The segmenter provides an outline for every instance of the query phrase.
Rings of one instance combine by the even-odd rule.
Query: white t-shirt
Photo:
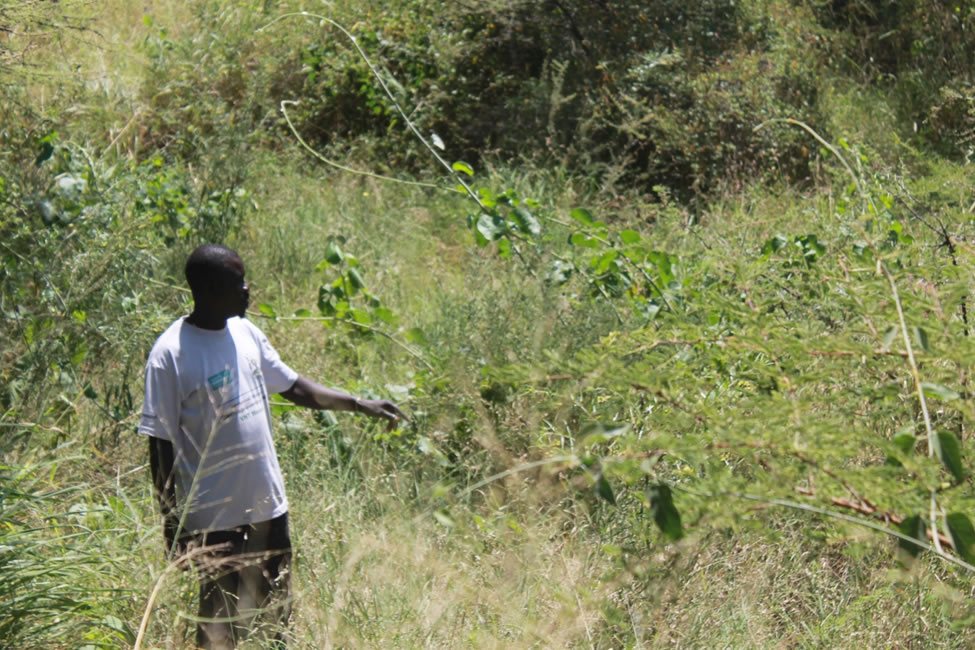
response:
[[[184,509],[182,531],[227,530],[241,525],[269,520],[287,512],[288,506],[282,476],[271,437],[271,419],[268,395],[288,390],[299,375],[282,361],[262,332],[247,320],[234,317],[219,331],[201,329],[179,318],[160,336],[152,348],[146,366],[145,398],[139,432],[170,441],[174,448],[176,497]]]

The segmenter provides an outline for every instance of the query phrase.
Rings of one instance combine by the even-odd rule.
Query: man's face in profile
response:
[[[215,298],[222,305],[226,305],[226,313],[230,316],[237,316],[244,318],[246,314],[246,310],[249,305],[249,286],[245,279],[245,269],[242,260],[238,257],[234,257],[227,260],[217,281]]]

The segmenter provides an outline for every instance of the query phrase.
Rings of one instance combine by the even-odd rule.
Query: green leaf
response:
[[[577,208],[570,211],[570,216],[580,222],[587,226],[595,226],[595,220],[590,212],[584,208]]]
[[[967,515],[961,513],[952,513],[946,516],[946,522],[949,534],[956,552],[962,559],[969,563],[975,562],[975,529]]]
[[[474,173],[472,166],[465,162],[461,161],[457,161],[452,164],[452,169],[466,174],[473,177]]]
[[[549,271],[544,275],[544,280],[552,284],[559,285],[564,284],[569,278],[574,269],[572,263],[557,259],[552,262]]]
[[[606,273],[619,254],[617,250],[611,249],[601,255],[593,258],[591,265],[594,266],[597,274]]]
[[[512,246],[510,241],[506,238],[502,238],[498,240],[498,255],[503,259],[510,259],[512,255]]]
[[[629,429],[629,425],[611,422],[605,423],[597,423],[590,424],[583,428],[580,435],[581,440],[578,444],[580,448],[586,449],[593,445],[608,441],[625,434]]]
[[[455,523],[446,508],[441,508],[434,511],[433,514],[434,518],[443,526],[449,528],[453,527]]]
[[[919,327],[912,327],[912,332],[915,340],[919,347],[925,352],[930,352],[930,349],[928,336],[925,330]]]
[[[485,187],[478,188],[478,194],[483,205],[490,210],[496,206],[498,201],[493,191]]]
[[[916,446],[916,437],[910,433],[901,433],[893,438],[893,443],[902,453],[907,454],[912,453]]]
[[[312,316],[312,313],[307,309],[299,309],[294,312],[294,316],[300,318],[308,318]]]
[[[898,526],[898,530],[903,534],[922,541],[926,541],[926,524],[920,515],[916,514],[903,520]],[[899,547],[908,553],[915,558],[923,549],[919,546],[905,539],[899,538]]]
[[[357,269],[350,268],[347,275],[351,291],[353,295],[358,291],[364,288],[365,284]]]
[[[75,366],[79,366],[83,362],[87,355],[88,351],[88,346],[84,342],[80,342],[75,348],[70,360],[71,364]]]
[[[330,264],[336,265],[341,263],[343,260],[343,255],[341,250],[338,245],[333,241],[328,243],[325,253],[325,260]]]
[[[631,230],[624,230],[619,233],[620,240],[625,244],[630,245],[635,244],[641,241],[641,237],[639,233],[635,231]]]
[[[957,399],[961,396],[957,392],[949,388],[939,384],[930,382],[921,382],[921,387],[924,395],[930,398],[935,398],[947,401]]]
[[[414,343],[425,346],[429,345],[422,330],[422,329],[415,327],[405,331],[405,336],[408,342]]]
[[[890,349],[890,347],[898,333],[899,329],[898,326],[894,325],[887,329],[884,334],[883,339],[883,349]]]
[[[764,258],[768,258],[772,254],[781,250],[787,246],[789,242],[788,238],[782,234],[778,234],[767,240],[762,246],[761,253]]]
[[[583,234],[578,232],[572,234],[569,239],[569,243],[578,246],[588,248],[598,248],[599,244],[596,239],[590,238]]]
[[[318,302],[317,304],[320,312],[326,315],[330,316],[334,314],[334,308],[331,303],[332,294],[331,287],[327,285],[321,285],[319,289]]]
[[[596,481],[595,490],[598,496],[603,499],[616,506],[616,498],[612,487],[606,477],[600,474]]]
[[[647,496],[651,504],[652,514],[657,525],[666,538],[672,540],[679,540],[683,535],[680,516],[678,511],[673,503],[671,490],[667,484],[658,484],[650,488],[647,492]]]
[[[898,451],[905,456],[912,454],[917,444],[917,438],[911,433],[905,432],[897,435],[891,440]],[[888,454],[886,461],[889,465],[902,466],[900,459],[892,455]]]
[[[536,237],[541,234],[541,227],[539,221],[525,208],[519,205],[512,213],[512,218],[518,226],[521,231]]]
[[[939,431],[936,435],[936,439],[937,443],[935,447],[936,454],[950,473],[954,476],[957,481],[962,481],[965,477],[965,473],[962,461],[961,450],[959,442],[953,433],[945,431]]]
[[[90,383],[91,382],[86,382],[84,389],[83,394],[90,399],[94,400],[98,397],[97,393]]]
[[[394,326],[398,324],[398,320],[394,313],[389,309],[385,307],[377,307],[374,311],[375,316],[387,323]]]
[[[371,324],[373,320],[372,315],[367,311],[363,309],[352,309],[350,313],[354,321],[361,324],[366,325]]]
[[[476,230],[486,241],[494,241],[506,234],[508,229],[505,220],[499,217],[486,214],[481,214],[476,223]]]
[[[51,158],[55,149],[54,144],[53,143],[58,136],[58,132],[51,132],[39,141],[39,152],[34,162],[35,166],[39,166]]]
[[[278,318],[277,317],[276,313],[272,306],[267,303],[260,303],[257,308],[259,312],[270,318],[274,319]]]

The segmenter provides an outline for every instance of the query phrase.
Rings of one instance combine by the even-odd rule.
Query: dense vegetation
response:
[[[971,372],[974,183],[969,165],[975,144],[975,4],[929,0],[606,2],[571,0],[252,2],[152,3],[12,0],[0,14],[0,647],[184,647],[192,637],[194,578],[168,564],[147,474],[145,442],[136,434],[145,355],[156,335],[189,305],[180,265],[197,243],[221,240],[242,252],[256,299],[251,316],[298,371],[356,393],[393,398],[413,415],[412,422],[393,433],[350,415],[310,414],[274,400],[278,451],[288,480],[297,548],[294,647],[970,647],[975,616]]]

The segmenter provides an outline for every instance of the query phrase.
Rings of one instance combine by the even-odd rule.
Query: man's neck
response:
[[[227,317],[223,316],[208,314],[195,310],[185,319],[188,323],[202,329],[217,331],[224,329],[226,326]]]

